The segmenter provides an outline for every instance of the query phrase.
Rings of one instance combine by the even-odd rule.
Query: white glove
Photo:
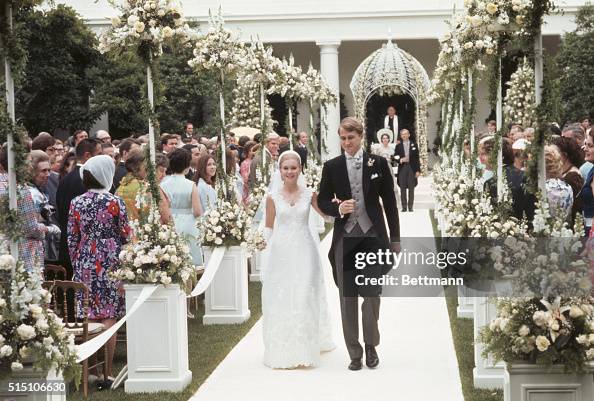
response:
[[[273,228],[265,227],[264,227],[263,231],[263,235],[267,243],[269,243],[269,241],[272,235],[273,230],[271,229]]]

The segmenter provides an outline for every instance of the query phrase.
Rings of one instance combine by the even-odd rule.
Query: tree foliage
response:
[[[560,92],[562,104],[562,117],[564,121],[576,121],[587,115],[594,115],[594,79],[594,43],[594,6],[589,4],[579,9],[576,18],[577,29],[564,35],[560,51],[557,57],[560,73]]]
[[[28,56],[28,61],[24,70],[24,78],[20,86],[16,88],[17,115],[31,134],[35,134],[40,131],[52,131],[59,129],[73,130],[88,128],[99,115],[97,111],[90,107],[89,100],[93,84],[87,75],[88,70],[96,65],[100,57],[99,53],[95,50],[96,39],[94,35],[84,24],[81,18],[73,9],[63,5],[59,5],[50,11],[35,11],[24,9],[16,15],[15,25],[19,25]]]

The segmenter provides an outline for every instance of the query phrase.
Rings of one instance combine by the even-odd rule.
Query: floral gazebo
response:
[[[413,99],[416,108],[415,129],[420,153],[421,169],[423,174],[427,174],[427,145],[426,134],[427,100],[426,95],[430,89],[430,81],[424,68],[414,57],[399,48],[396,44],[390,40],[364,60],[357,69],[350,84],[350,88],[353,94],[356,117],[365,123],[367,104],[374,95],[397,95],[404,94],[408,95]]]

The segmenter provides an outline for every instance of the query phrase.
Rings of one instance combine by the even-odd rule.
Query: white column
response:
[[[326,132],[326,137],[322,142],[326,145],[322,149],[322,156],[324,160],[340,155],[340,144],[337,132],[340,123],[339,90],[339,77],[338,48],[341,42],[338,39],[337,41],[331,41],[315,42],[320,48],[320,67],[321,73],[329,86],[333,89],[337,98],[336,104],[332,105],[328,105],[325,115],[327,128]],[[324,134],[324,128],[322,124],[322,131]]]

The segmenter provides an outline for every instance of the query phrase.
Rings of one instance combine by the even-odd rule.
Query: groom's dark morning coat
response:
[[[391,168],[384,157],[363,152],[362,171],[362,185],[366,211],[373,225],[373,229],[378,236],[378,243],[382,249],[390,249],[390,242],[400,242],[399,220]],[[342,234],[349,215],[340,218],[338,203],[332,201],[335,196],[341,201],[352,199],[351,188],[348,175],[346,158],[344,154],[328,161],[324,164],[318,196],[318,206],[326,214],[335,218],[332,244],[329,254],[329,259],[332,265],[334,278],[336,283],[335,249],[337,241],[342,240]],[[389,236],[386,228],[384,218],[384,210],[389,228]],[[379,202],[382,198],[383,210]]]

